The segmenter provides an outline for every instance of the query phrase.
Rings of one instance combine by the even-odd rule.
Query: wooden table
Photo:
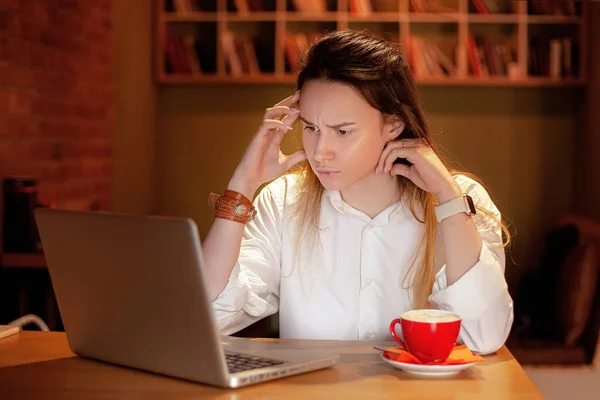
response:
[[[371,347],[374,342],[342,341],[295,341],[303,345],[321,346],[329,351],[341,354],[340,364],[334,367],[234,390],[221,389],[88,360],[76,356],[70,351],[64,333],[52,332],[25,332],[0,340],[0,399],[98,399],[102,398],[133,399],[199,399],[203,398],[241,400],[251,398],[275,398],[311,400],[316,398],[335,399],[377,399],[398,398],[403,399],[420,398],[452,399],[542,399],[541,394],[507,349],[503,348],[495,355],[487,356],[485,362],[449,378],[425,378],[412,375],[392,368],[379,359],[379,353]],[[291,341],[280,340],[284,344]]]

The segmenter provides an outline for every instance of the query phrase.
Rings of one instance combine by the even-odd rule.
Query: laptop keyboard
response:
[[[228,369],[230,373],[235,373],[254,369],[278,365],[283,364],[283,361],[273,359],[269,358],[251,355],[236,353],[226,353],[226,358]]]

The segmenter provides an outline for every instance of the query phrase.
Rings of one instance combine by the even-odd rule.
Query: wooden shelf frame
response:
[[[589,0],[582,0],[581,16],[531,15],[527,14],[527,2],[519,0],[514,13],[492,14],[477,14],[469,12],[469,0],[457,0],[458,9],[454,12],[446,13],[420,13],[410,12],[409,7],[410,0],[398,0],[398,11],[374,13],[368,16],[353,15],[348,10],[348,0],[338,0],[338,11],[314,14],[286,10],[286,0],[276,0],[276,11],[253,12],[244,14],[227,11],[227,0],[216,0],[217,12],[193,12],[187,13],[165,12],[165,0],[156,0],[156,38],[155,65],[157,81],[164,84],[194,84],[227,83],[240,84],[293,83],[295,79],[294,75],[285,72],[283,41],[289,23],[315,22],[322,23],[330,23],[338,30],[352,28],[354,24],[395,24],[401,42],[411,34],[415,27],[421,24],[454,24],[457,28],[457,71],[454,77],[417,79],[418,84],[429,86],[470,86],[549,87],[572,87],[585,86],[587,81],[587,65],[589,54],[587,12]],[[186,23],[215,23],[217,39],[232,25],[243,23],[267,23],[275,23],[274,42],[275,72],[235,77],[226,74],[226,62],[219,42],[216,46],[217,73],[213,74],[196,75],[168,74],[164,71],[163,49],[169,24]],[[529,29],[530,25],[573,25],[579,32],[579,76],[575,78],[556,79],[528,75]],[[517,44],[518,78],[501,77],[479,78],[469,75],[467,48],[468,36],[473,26],[482,24],[495,25],[515,25]]]

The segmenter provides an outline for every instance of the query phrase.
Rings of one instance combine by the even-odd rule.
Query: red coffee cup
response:
[[[457,341],[461,325],[461,317],[457,314],[448,311],[428,309],[414,310],[403,313],[400,318],[393,320],[390,325],[390,331],[395,341],[420,360],[425,363],[440,363],[445,361],[451,353]],[[401,324],[404,341],[397,336],[395,328],[397,324]]]

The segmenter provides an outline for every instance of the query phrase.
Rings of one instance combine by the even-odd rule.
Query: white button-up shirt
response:
[[[343,201],[338,191],[325,190],[321,206],[318,248],[302,251],[302,258],[296,255],[296,223],[292,221],[294,190],[297,176],[286,175],[267,185],[253,202],[257,210],[256,219],[246,225],[239,258],[223,291],[213,303],[214,312],[221,334],[233,334],[260,319],[279,311],[280,337],[287,338],[356,340],[364,339],[390,340],[389,324],[402,313],[413,308],[411,293],[403,285],[413,254],[424,232],[424,226],[414,218],[405,202],[394,203],[372,219]],[[429,301],[435,308],[452,311],[462,316],[462,326],[459,339],[475,352],[490,353],[503,346],[513,322],[513,306],[504,276],[505,258],[501,242],[501,230],[498,224],[478,213],[474,218],[483,243],[478,263],[450,286],[446,284],[443,244],[440,233],[437,238],[435,265],[436,275]],[[469,194],[477,204],[491,211],[499,218],[500,214],[483,187],[472,179],[459,175],[454,178],[465,193]]]

